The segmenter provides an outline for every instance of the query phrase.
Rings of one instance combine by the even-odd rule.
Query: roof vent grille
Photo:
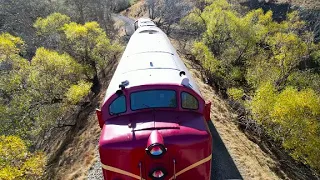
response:
[[[141,33],[145,33],[154,34],[159,32],[157,30],[153,30],[149,29],[150,30],[145,30],[138,32]]]

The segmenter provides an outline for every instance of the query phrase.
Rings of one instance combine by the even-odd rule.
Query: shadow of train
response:
[[[212,160],[211,180],[215,180],[236,179],[243,179],[233,160],[230,155],[223,142],[212,121],[209,121],[208,124],[212,137],[213,145],[212,150],[213,148],[212,159]]]

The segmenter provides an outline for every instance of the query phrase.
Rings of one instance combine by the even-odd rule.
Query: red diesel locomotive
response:
[[[210,179],[212,151],[212,141],[210,132],[206,121],[210,119],[210,103],[206,104],[190,74],[164,32],[159,29],[150,19],[140,19],[134,23],[136,31],[131,37],[108,87],[101,109],[97,109],[97,113],[99,124],[102,130],[99,142],[99,150],[104,180],[126,180],[133,179],[144,180],[203,179]]]

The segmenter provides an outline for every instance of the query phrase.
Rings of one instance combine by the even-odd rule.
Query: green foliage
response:
[[[202,65],[205,69],[206,69],[211,72],[216,73],[218,72],[219,64],[220,62],[215,59],[214,56],[207,46],[203,43],[201,42],[198,42],[194,43],[194,48],[192,49],[192,53],[194,54],[196,58],[202,60],[200,61]]]
[[[309,88],[313,89],[319,93],[320,93],[320,74],[316,73],[314,73],[311,71],[297,71],[293,73],[288,77],[288,85],[293,86],[299,89],[304,89]]]
[[[201,16],[201,12],[200,10],[195,8],[192,13],[187,16],[183,17],[180,21],[180,25],[186,29],[187,30],[193,32],[197,32],[201,33],[205,31],[206,27],[206,23],[205,23],[203,18]]]
[[[92,83],[88,83],[83,81],[81,81],[76,85],[71,86],[67,93],[66,94],[67,100],[73,104],[77,104],[82,98],[88,94],[92,85]]]
[[[274,63],[272,64],[279,66],[280,71],[281,69],[281,74],[284,75],[291,71],[293,67],[294,68],[297,67],[298,63],[302,60],[302,57],[306,56],[308,52],[307,48],[307,44],[301,39],[299,38],[297,34],[291,33],[284,33],[278,32],[280,33],[275,33],[274,36],[268,38],[267,42],[270,46],[272,50],[273,54],[272,61],[274,61]]]
[[[277,96],[276,91],[272,83],[268,82],[267,83],[261,84],[256,91],[253,99],[251,103],[251,108],[253,115],[254,113],[255,120],[256,120],[262,124],[265,124],[263,125],[270,123],[266,120],[268,120],[270,116],[270,112],[271,112],[275,103]]]
[[[76,107],[78,102],[90,92],[94,76],[98,76],[110,59],[115,59],[123,48],[118,44],[112,44],[104,31],[97,22],[84,23],[87,19],[99,21],[106,31],[112,25],[110,15],[111,9],[118,5],[121,1],[74,1],[80,16],[82,25],[70,21],[75,18],[58,13],[54,13],[46,17],[54,6],[63,3],[59,1],[45,2],[40,0],[26,1],[4,1],[0,3],[1,18],[0,27],[0,136],[0,151],[0,179],[39,179],[42,175],[45,162],[45,155],[39,152],[33,153],[29,152],[27,146],[32,145],[40,139],[46,137],[48,129],[63,124],[67,111]],[[9,32],[21,37],[17,37],[3,32]],[[122,4],[128,4],[128,0],[122,0]],[[68,1],[63,5],[68,5]]]
[[[104,32],[100,27],[98,23],[94,22],[88,22],[83,25],[77,24],[73,22],[72,23],[64,25],[64,32],[68,41],[74,53],[79,59],[83,59],[86,63],[91,64],[94,62],[99,61],[105,60],[104,62],[108,61],[107,54],[104,52],[111,48],[111,44],[109,40]],[[100,51],[104,51],[103,53]],[[92,67],[95,68],[97,67]]]
[[[181,23],[188,29],[205,29],[201,41],[194,43],[193,51],[196,58],[205,64],[204,68],[213,72],[219,71],[227,86],[237,86],[241,83],[245,82],[256,88],[261,82],[272,81],[276,82],[281,86],[291,72],[299,66],[299,63],[309,56],[311,52],[314,52],[314,57],[316,57],[318,47],[310,40],[310,33],[305,31],[302,35],[298,34],[304,27],[304,22],[300,20],[297,12],[293,12],[287,15],[287,20],[280,23],[272,21],[272,11],[264,13],[262,9],[254,10],[242,16],[229,4],[224,0],[217,0],[205,7],[203,11],[196,9],[186,17],[182,19]],[[214,58],[213,62],[208,62],[208,58],[202,57],[198,55],[199,43],[201,43],[201,49],[210,51]],[[209,64],[219,64],[219,68],[212,68]]]
[[[203,8],[195,9],[180,21],[186,30],[195,31],[200,28],[201,38],[196,40],[193,45],[192,53],[216,84],[226,86],[228,95],[235,100],[242,102],[241,97],[245,94],[252,94],[252,100],[243,103],[248,107],[256,121],[263,126],[268,134],[281,143],[286,150],[296,159],[311,166],[320,172],[320,145],[320,121],[320,103],[319,94],[320,80],[318,72],[319,68],[320,46],[314,42],[312,33],[305,30],[305,22],[301,21],[297,12],[288,13],[286,20],[279,22],[273,21],[271,11],[264,13],[262,9],[253,10],[245,14],[238,13],[234,7],[225,0],[216,0],[209,3]]]
[[[251,105],[255,119],[262,123],[267,129],[270,134],[282,143],[284,148],[287,149],[294,158],[310,165],[319,171],[320,165],[319,163],[320,159],[319,152],[320,138],[319,134],[320,128],[320,123],[318,120],[320,116],[320,101],[319,94],[317,94],[311,89],[307,89],[300,91],[292,87],[288,87],[280,93],[276,93],[273,86],[269,83],[258,88]]]
[[[64,77],[67,81],[68,80],[72,79],[72,77],[66,77],[69,75],[74,76],[74,74],[78,74],[82,73],[82,66],[75,61],[71,56],[65,53],[61,54],[57,52],[43,48],[38,48],[34,57],[33,57],[31,65],[38,71],[43,73],[50,74],[55,74],[59,76],[63,76],[58,80],[63,80]],[[33,80],[34,83],[37,80]]]
[[[21,38],[26,42],[26,44],[23,55],[29,59],[38,45],[38,41],[36,41],[35,34],[35,30],[32,26],[33,22],[35,21],[37,17],[42,17],[47,15],[51,11],[53,6],[49,1],[37,0],[16,0],[14,1],[1,1],[0,6],[1,17],[0,30],[0,34],[6,32]]]
[[[39,17],[34,24],[34,26],[39,34],[46,35],[54,33],[60,31],[63,26],[68,23],[70,23],[70,17],[67,16],[59,13],[54,13],[44,18]]]
[[[37,29],[40,35],[51,34],[55,34],[54,37],[48,37],[47,41],[50,43],[54,42],[58,43],[52,47],[58,47],[57,50],[67,52],[73,57],[80,63],[86,67],[87,71],[85,71],[86,75],[91,78],[96,75],[100,69],[104,69],[108,61],[116,57],[122,51],[122,47],[117,44],[111,44],[110,40],[107,36],[105,32],[100,26],[97,22],[88,22],[82,25],[74,22],[70,22],[70,18],[68,16],[57,13],[55,13],[45,18],[40,18],[36,21],[34,25]],[[53,40],[51,39],[55,37],[58,39]],[[46,46],[51,47],[51,43]]]
[[[236,100],[241,101],[244,94],[244,93],[243,89],[235,88],[230,88],[230,90],[229,88],[227,92],[228,94],[228,95],[232,97],[232,99]]]
[[[130,6],[131,6],[137,3],[139,0],[129,0],[129,2]]]
[[[24,43],[19,37],[15,37],[7,33],[4,33],[0,35],[0,62],[4,60],[11,55],[16,54],[19,52],[21,47]]]
[[[2,65],[2,73],[0,70],[0,79],[12,78],[17,80],[19,78],[17,77],[13,77],[7,76],[6,72],[13,69],[17,70],[17,69],[26,64],[21,63],[21,57],[17,54],[22,51],[24,46],[24,42],[19,37],[15,37],[7,33],[3,33],[1,34],[0,35],[0,65]]]
[[[109,60],[114,59],[121,52],[122,48],[119,44],[112,44],[105,33],[96,22],[88,22],[83,25],[71,22],[69,17],[58,13],[54,13],[45,18],[38,18],[34,25],[47,48],[41,47],[37,49],[34,57],[29,61],[19,56],[24,49],[24,43],[19,37],[15,37],[7,33],[0,34],[0,126],[0,134],[9,135],[17,135],[27,142],[32,144],[39,135],[44,133],[49,128],[57,124],[62,124],[66,111],[76,106],[79,101],[90,92],[93,83],[100,83],[92,80],[102,71],[103,71]]]
[[[32,153],[29,152],[25,144],[19,137],[13,136],[5,136],[1,135],[0,138],[0,179],[12,180],[15,179],[35,179],[40,178],[43,173],[45,162],[46,160],[44,154],[40,152]]]
[[[43,48],[39,48],[30,63],[25,59],[21,58],[18,54],[20,49],[13,44],[15,42],[23,43],[20,39],[7,35],[0,37],[7,37],[5,40],[11,43],[1,44],[0,49],[5,49],[7,44],[12,44],[11,46],[15,51],[7,51],[7,56],[11,57],[6,61],[11,65],[0,71],[1,75],[0,80],[0,92],[2,95],[0,98],[0,118],[1,120],[0,133],[8,135],[17,135],[31,141],[35,137],[49,126],[54,124],[62,117],[65,110],[72,105],[68,101],[64,101],[66,92],[74,85],[76,85],[80,80],[86,77],[82,74],[87,67],[78,63],[69,55],[65,53],[61,54],[57,52]],[[81,98],[79,94],[77,98]]]

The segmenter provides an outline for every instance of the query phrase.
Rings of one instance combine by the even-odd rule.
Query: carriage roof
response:
[[[119,89],[119,84],[125,81],[129,82],[127,88],[143,85],[154,84],[181,84],[182,79],[179,73],[184,70],[189,80],[189,84],[192,89],[200,95],[201,95],[196,84],[194,82],[186,67],[179,57],[177,53],[164,32],[156,26],[145,26],[137,29],[130,39],[110,83],[105,96],[106,100]]]

